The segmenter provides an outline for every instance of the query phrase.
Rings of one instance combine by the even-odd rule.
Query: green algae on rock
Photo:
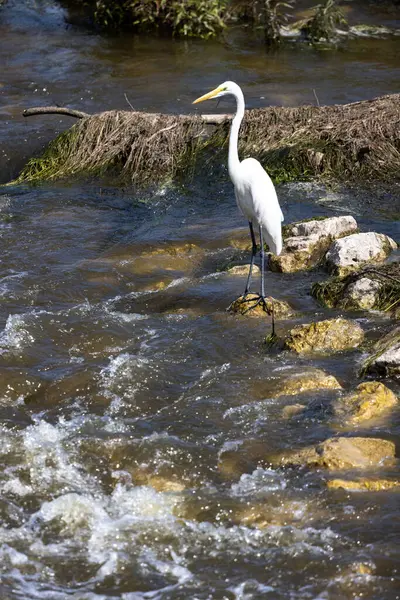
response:
[[[266,306],[258,302],[259,298],[259,294],[247,294],[246,298],[242,295],[229,306],[229,311],[235,314],[245,315],[251,317],[260,317],[271,316],[273,311],[276,318],[285,318],[292,315],[293,311],[287,302],[280,300],[270,298],[266,298]]]
[[[299,354],[318,353],[329,353],[347,350],[357,347],[364,340],[364,333],[360,325],[356,322],[340,318],[336,318],[297,326],[292,329],[285,341],[285,348]]]

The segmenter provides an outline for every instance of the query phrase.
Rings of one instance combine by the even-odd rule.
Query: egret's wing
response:
[[[279,253],[282,246],[282,242],[281,223],[284,219],[274,186],[270,178],[264,169],[258,161],[254,159],[247,159],[241,163],[241,173],[247,192],[251,197],[255,216],[265,232],[269,244],[274,252]]]

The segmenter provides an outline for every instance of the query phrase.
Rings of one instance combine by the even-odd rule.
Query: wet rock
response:
[[[357,272],[353,272],[343,277],[334,277],[322,282],[318,282],[313,285],[311,293],[320,303],[331,308],[341,308],[353,310],[373,310],[392,311],[400,300],[400,262],[395,261],[382,265],[364,268]]]
[[[296,223],[287,226],[285,234],[291,237],[294,236],[304,236],[317,235],[320,237],[328,237],[332,239],[336,239],[353,233],[357,230],[357,223],[353,216],[339,216],[320,219],[309,220]]]
[[[336,274],[344,276],[350,272],[358,269],[364,265],[373,262],[380,262],[385,260],[393,250],[397,248],[396,242],[386,235],[373,232],[367,232],[350,235],[342,239],[334,241],[326,255],[326,262],[329,269]]]
[[[287,419],[289,419],[301,413],[306,409],[306,405],[305,405],[297,403],[295,404],[285,406],[282,410],[282,416]]]
[[[146,473],[145,471],[135,470],[133,478],[136,485],[144,485],[152,487],[159,492],[181,492],[189,485],[172,475],[169,477],[152,473]]]
[[[279,502],[273,503],[271,500],[267,503],[258,503],[242,506],[238,506],[233,512],[232,517],[232,521],[236,524],[248,527],[254,527],[260,529],[264,529],[270,525],[285,526],[301,522],[306,511],[309,520],[310,516],[303,501],[286,500],[280,499]]]
[[[371,374],[378,375],[384,377],[396,377],[400,376],[400,326],[397,326],[390,332],[376,343],[371,354],[364,362],[361,372]]]
[[[342,351],[357,347],[363,341],[364,335],[363,331],[359,324],[352,321],[341,318],[336,318],[297,326],[291,330],[285,341],[285,348],[296,352],[300,354],[315,353],[325,353]]]
[[[226,272],[230,275],[244,276],[248,276],[250,264],[246,264],[244,265],[238,265],[228,268]],[[260,273],[260,269],[257,265],[253,265],[253,275],[259,275]]]
[[[331,489],[343,489],[351,491],[382,491],[400,487],[400,481],[396,480],[376,479],[371,479],[364,478],[355,480],[333,479],[327,482],[327,487]]]
[[[318,369],[306,369],[305,372],[292,374],[277,381],[269,393],[273,397],[278,397],[284,395],[296,395],[305,391],[327,389],[341,389],[341,385],[335,377],[326,373],[322,370]]]
[[[279,256],[271,255],[270,260],[270,266],[271,270],[279,272],[295,272],[316,266],[323,258],[333,240],[345,235],[347,235],[357,230],[357,224],[354,218],[350,216],[343,216],[323,219],[318,219],[291,224],[284,229],[285,236],[283,252]]]
[[[394,393],[381,382],[373,381],[362,383],[358,385],[355,391],[350,394],[346,395],[335,403],[333,407],[335,416],[341,419],[347,424],[351,424],[360,423],[380,416],[396,405],[398,401]]]
[[[259,297],[257,294],[248,294],[245,299],[242,295],[230,305],[229,311],[233,313],[254,317],[263,317],[272,315],[272,309],[277,319],[281,318],[285,318],[293,314],[293,311],[287,302],[275,299],[266,298],[266,311],[262,303],[257,304]]]
[[[329,470],[336,470],[356,468],[364,469],[393,462],[395,455],[395,446],[393,442],[379,438],[347,437],[339,437],[328,439],[314,447],[313,446],[304,448],[279,457],[275,457],[271,459],[272,464],[314,467],[325,468]]]
[[[232,447],[224,449],[220,452],[218,464],[218,469],[223,478],[229,480],[237,480],[245,473],[252,473],[260,463],[264,463],[266,454],[270,451],[266,443],[253,439],[249,439],[242,442],[234,443]]]

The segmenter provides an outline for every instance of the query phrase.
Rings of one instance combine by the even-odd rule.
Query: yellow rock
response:
[[[265,463],[265,458],[270,448],[263,442],[255,439],[248,439],[234,449],[224,451],[219,457],[218,468],[221,475],[226,479],[231,480],[239,479],[243,473],[251,473],[261,464]]]
[[[234,313],[254,317],[261,317],[270,316],[272,313],[272,303],[271,298],[266,298],[266,311],[262,303],[256,304],[259,297],[257,294],[248,294],[245,299],[241,296],[231,304],[229,310]],[[284,318],[292,314],[292,310],[289,305],[289,304],[284,301],[273,299],[273,309],[276,318]]]
[[[246,264],[244,265],[236,265],[226,270],[227,274],[231,275],[244,276],[248,276],[250,264]],[[253,275],[261,274],[260,273],[260,269],[257,265],[253,265]]]
[[[285,406],[282,410],[282,416],[285,418],[291,418],[302,412],[306,407],[306,405],[301,405],[303,404],[295,403],[297,404],[289,405]]]
[[[183,481],[179,480],[176,476],[172,475],[169,477],[162,475],[151,473],[138,469],[133,473],[134,483],[137,485],[144,485],[153,487],[156,491],[163,492],[179,492],[184,490],[187,486]]]
[[[301,465],[309,467],[319,467],[331,470],[337,470],[355,468],[367,468],[392,462],[395,456],[395,446],[393,442],[377,438],[349,437],[338,437],[328,439],[314,447],[314,446],[304,448],[279,457],[270,457],[271,464],[288,465]]]
[[[241,525],[263,529],[271,525],[286,526],[299,521],[304,512],[304,502],[285,500],[277,504],[269,503],[261,503],[251,504],[247,506],[242,505],[233,511],[232,519],[234,523]]]
[[[363,422],[378,416],[386,412],[397,404],[398,400],[395,394],[381,382],[373,381],[361,383],[354,392],[337,401],[334,405],[335,416],[343,417],[346,423],[356,423]]]
[[[346,490],[363,491],[381,491],[396,488],[400,486],[400,481],[396,480],[391,480],[379,479],[375,480],[367,479],[353,480],[333,479],[327,482],[327,487],[331,489],[338,489],[342,488]]]
[[[341,386],[337,379],[332,375],[330,375],[319,369],[311,369],[304,372],[291,375],[277,382],[275,389],[273,387],[271,393],[274,397],[278,397],[282,395],[296,395],[305,391],[325,389],[341,389]]]
[[[300,354],[332,352],[342,351],[356,347],[363,341],[364,335],[363,331],[359,324],[355,322],[341,318],[336,318],[297,326],[290,331],[289,335],[285,341],[285,348],[296,352]]]

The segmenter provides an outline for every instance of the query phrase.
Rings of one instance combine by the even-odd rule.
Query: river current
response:
[[[326,489],[324,473],[299,469],[273,469],[257,457],[313,444],[335,434],[328,418],[286,419],[282,409],[297,399],[270,395],[274,382],[316,366],[337,377],[345,391],[355,388],[363,350],[326,357],[302,358],[263,347],[262,341],[271,329],[263,320],[232,317],[225,309],[244,289],[245,275],[228,275],[223,269],[228,263],[245,264],[249,258],[238,241],[246,237],[246,224],[237,210],[224,164],[213,173],[201,174],[184,186],[137,192],[94,182],[0,187],[0,277],[0,599],[156,600],[348,600],[393,600],[399,597],[399,492],[357,493]],[[47,2],[21,2],[0,11],[0,61],[5,67],[0,76],[0,182],[15,177],[20,165],[73,120],[51,116],[22,118],[23,107],[58,103],[91,112],[128,107],[124,94],[137,110],[191,113],[193,99],[225,80],[234,79],[243,86],[249,107],[309,103],[343,103],[398,91],[399,38],[353,40],[333,51],[296,46],[268,55],[250,34],[234,33],[222,43],[152,39],[140,37],[106,38],[65,23],[63,11]],[[286,223],[315,216],[354,215],[361,231],[378,231],[400,240],[400,198],[394,189],[328,189],[321,184],[293,183],[277,187]],[[266,273],[267,292],[292,304],[296,317],[276,323],[281,337],[295,324],[342,314],[321,308],[308,293],[312,283],[327,277],[322,269],[296,274]],[[352,313],[371,341],[391,327],[390,318],[383,313]],[[400,411],[368,429],[358,428],[357,434],[400,441]],[[308,392],[300,401],[324,403],[343,391]],[[380,477],[400,477],[398,465],[378,471]],[[217,109],[226,112],[233,107],[226,102]],[[398,384],[390,380],[387,384],[398,393]]]

